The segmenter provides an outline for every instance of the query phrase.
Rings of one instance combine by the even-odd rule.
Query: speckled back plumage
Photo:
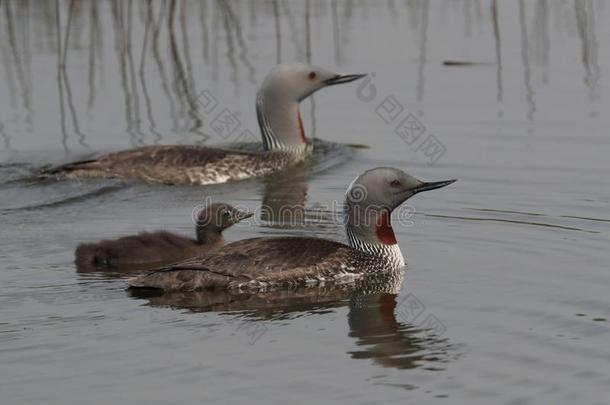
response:
[[[280,237],[276,238],[254,238],[231,243],[215,253],[177,263],[153,273],[129,280],[131,287],[145,287],[169,290],[195,291],[211,288],[245,290],[262,290],[281,287],[316,285],[328,283],[342,284],[355,281],[370,273],[386,271],[391,264],[384,257],[365,253],[338,242],[315,238],[295,237]]]
[[[182,145],[168,145],[166,146],[147,146],[108,154],[94,160],[73,163],[56,168],[47,173],[62,178],[74,179],[93,178],[118,178],[140,180],[152,183],[205,185],[220,183],[265,175],[299,162],[308,156],[309,149],[297,155],[288,151],[256,152],[235,151],[202,146]]]

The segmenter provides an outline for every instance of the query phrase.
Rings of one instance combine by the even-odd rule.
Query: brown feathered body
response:
[[[141,233],[137,235],[127,236],[114,240],[106,240],[96,243],[85,243],[78,246],[75,252],[75,262],[78,267],[88,266],[105,267],[111,267],[132,264],[157,263],[178,261],[207,253],[216,250],[224,244],[222,237],[208,243],[201,244],[197,240],[164,231]]]
[[[252,152],[228,150],[203,146],[183,145],[168,145],[166,146],[148,146],[107,154],[97,159],[72,163],[58,167],[47,173],[61,178],[74,179],[101,178],[114,178],[138,180],[154,183],[204,185],[221,183],[266,175],[295,164],[309,156],[311,148],[307,148],[306,153],[293,153],[286,151]]]
[[[277,237],[275,238],[254,238],[231,243],[213,253],[174,264],[154,272],[130,279],[129,286],[136,288],[153,288],[165,290],[198,291],[208,289],[251,290],[263,290],[281,287],[316,285],[331,283],[341,284],[353,282],[371,273],[377,273],[391,268],[392,264],[384,256],[365,253],[338,242],[317,238],[295,237]]]
[[[195,228],[196,239],[190,238],[164,231],[146,232],[113,240],[106,240],[96,243],[86,243],[78,246],[75,253],[77,267],[78,271],[86,271],[92,268],[107,267],[120,268],[131,271],[137,270],[137,266],[124,266],[148,263],[158,266],[164,263],[170,263],[211,252],[224,245],[223,231],[238,222],[252,216],[254,214],[241,211],[225,203],[214,203],[199,211]]]

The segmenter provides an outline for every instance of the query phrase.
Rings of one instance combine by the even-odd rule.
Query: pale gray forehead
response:
[[[401,170],[390,167],[376,167],[376,168],[368,170],[360,175],[360,179],[364,181],[391,181],[395,180],[412,182],[416,184],[420,181],[416,179],[416,178],[406,173]]]
[[[277,73],[290,72],[304,72],[316,69],[318,68],[308,64],[302,63],[291,63],[289,64],[281,64],[276,66],[272,71]]]
[[[303,63],[292,63],[290,64],[284,64],[278,65],[272,69],[269,75],[271,77],[280,78],[284,77],[305,76],[313,71],[320,75],[329,76],[335,75],[329,71],[319,67]]]
[[[393,181],[397,180],[404,186],[416,186],[421,183],[419,180],[401,170],[389,167],[379,167],[366,171],[354,181],[360,184],[387,184]]]

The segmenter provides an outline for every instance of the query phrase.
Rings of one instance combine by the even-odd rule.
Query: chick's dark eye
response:
[[[316,78],[316,72],[312,71],[308,74],[309,79],[312,80]]]
[[[393,187],[397,187],[401,185],[400,181],[398,180],[394,180],[390,182],[390,185]]]
[[[231,214],[227,211],[226,211],[222,214],[226,217],[229,217],[230,215]]]

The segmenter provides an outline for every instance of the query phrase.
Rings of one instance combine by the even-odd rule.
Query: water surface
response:
[[[610,213],[608,68],[610,63],[608,4],[603,1],[323,1],[294,2],[214,1],[4,1],[0,5],[0,304],[0,393],[3,403],[33,404],[248,403],[496,403],[505,404],[560,403],[604,404],[610,394],[610,296],[608,292]],[[211,198],[259,210],[261,206],[304,205],[303,222],[289,225],[259,212],[257,222],[239,224],[226,233],[229,240],[266,235],[309,235],[344,240],[337,212],[347,185],[360,172],[378,165],[396,166],[424,180],[460,179],[450,187],[411,199],[415,214],[394,229],[408,264],[404,277],[370,291],[321,289],[244,296],[204,295],[139,296],[125,290],[124,274],[75,271],[72,255],[77,244],[157,228],[192,234],[192,208]],[[357,149],[329,144],[319,150],[314,164],[272,178],[210,187],[174,187],[110,181],[62,182],[32,176],[41,167],[140,145],[249,142],[259,139],[253,103],[256,90],[272,64],[297,60],[347,72],[370,72],[369,80],[321,91],[301,106],[308,135],[321,140],[366,146]],[[225,109],[240,122],[231,134],[215,132],[213,122]]]

